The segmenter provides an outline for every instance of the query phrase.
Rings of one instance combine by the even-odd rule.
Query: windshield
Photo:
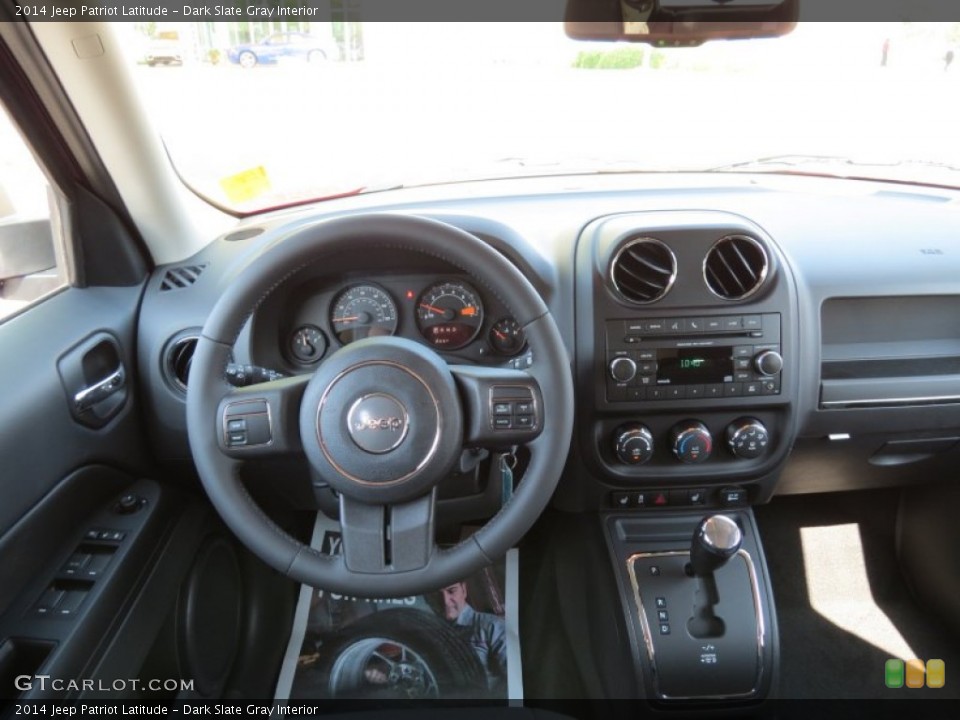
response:
[[[697,48],[656,49],[640,44],[610,44],[570,40],[559,23],[243,23],[220,23],[122,24],[117,27],[131,49],[138,84],[180,174],[189,185],[212,201],[239,214],[332,196],[432,183],[564,173],[633,171],[804,172],[960,186],[960,63],[952,60],[960,41],[960,23],[801,23],[792,34],[776,39],[711,42]]]

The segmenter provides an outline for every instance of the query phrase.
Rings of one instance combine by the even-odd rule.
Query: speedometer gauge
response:
[[[372,284],[354,285],[344,290],[333,301],[330,319],[334,334],[341,343],[347,344],[363,338],[393,335],[396,330],[398,319],[397,307],[390,295],[384,289]]]
[[[417,312],[418,326],[423,337],[434,346],[443,350],[455,350],[463,347],[472,341],[480,330],[483,320],[483,308],[479,296],[475,290],[464,282],[455,281],[434,285],[423,292],[418,301]]]

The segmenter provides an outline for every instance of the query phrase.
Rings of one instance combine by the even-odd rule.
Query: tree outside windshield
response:
[[[960,145],[957,141],[960,90],[960,23],[806,23],[781,39],[713,42],[694,49],[655,49],[641,44],[607,44],[568,40],[560,23],[360,23],[345,18],[337,22],[117,24],[143,97],[184,180],[214,202],[242,213],[334,195],[431,183],[573,172],[703,170],[774,156],[810,156],[851,159],[855,169],[823,165],[818,171],[960,186]],[[801,169],[789,164],[765,166],[763,170]]]

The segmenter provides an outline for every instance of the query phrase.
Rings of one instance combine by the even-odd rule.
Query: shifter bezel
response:
[[[722,513],[737,522],[743,533],[742,547],[730,562],[743,562],[750,576],[750,584],[746,583],[742,602],[756,611],[757,627],[762,629],[762,641],[754,640],[759,653],[754,660],[762,669],[751,692],[745,694],[741,686],[728,693],[690,694],[666,696],[661,692],[657,671],[655,640],[651,634],[652,629],[644,607],[644,601],[649,593],[630,570],[637,557],[661,557],[682,567],[689,557],[692,533],[704,517],[703,513],[665,511],[654,515],[610,513],[601,517],[610,558],[613,564],[634,662],[637,696],[666,705],[691,701],[720,705],[764,700],[774,695],[779,667],[779,648],[778,631],[769,575],[752,510],[745,508]],[[678,624],[673,632],[686,632],[685,615],[682,627]]]

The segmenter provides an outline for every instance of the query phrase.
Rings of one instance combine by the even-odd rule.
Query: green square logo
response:
[[[904,684],[904,664],[902,660],[898,659],[888,659],[885,664],[885,683],[887,688],[901,688]]]

